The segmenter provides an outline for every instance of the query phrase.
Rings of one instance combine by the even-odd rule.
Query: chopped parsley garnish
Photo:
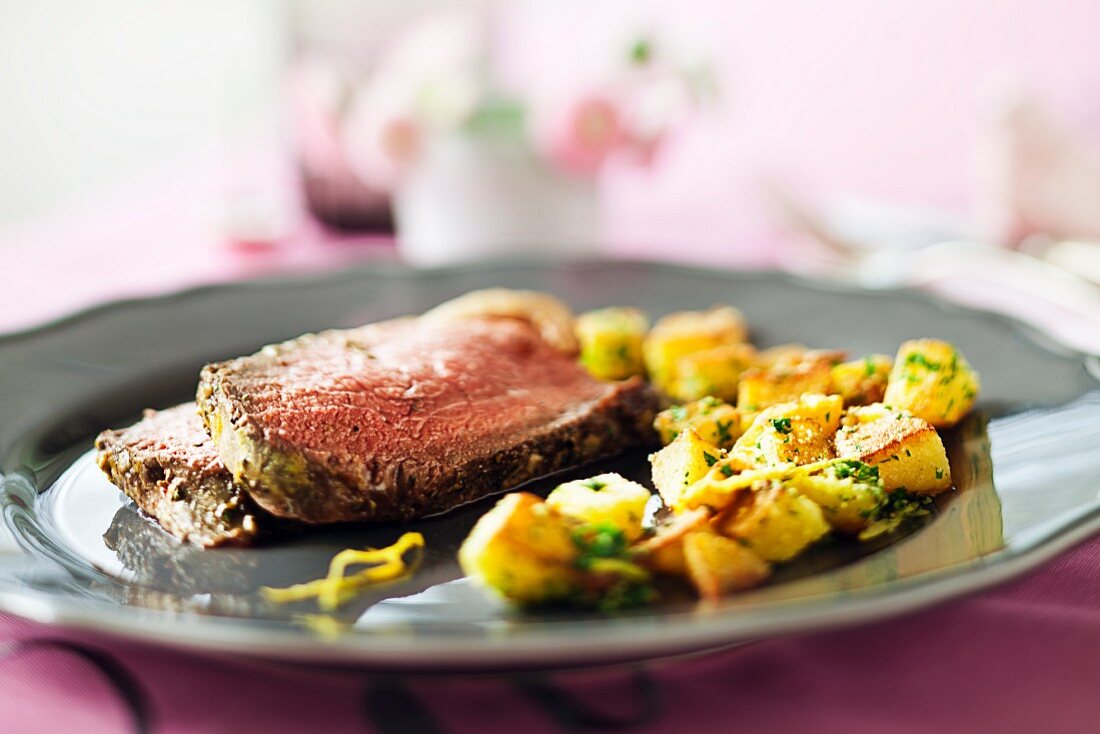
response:
[[[851,478],[858,482],[871,484],[879,482],[879,471],[877,467],[855,460],[841,460],[832,465],[835,476],[839,479]]]
[[[719,407],[722,403],[722,401],[712,395],[707,395],[699,400],[698,404],[703,410],[704,415],[708,414],[715,408]]]
[[[926,516],[932,512],[933,502],[931,497],[912,494],[906,491],[904,487],[900,487],[886,494],[884,500],[875,513],[865,516],[873,521],[859,536],[860,541],[866,541],[882,535],[894,532],[905,523],[913,518]]]
[[[653,587],[645,583],[628,583],[624,584],[616,584],[606,591],[595,607],[601,612],[610,613],[626,609],[631,609],[647,605],[656,599],[657,595]]]
[[[916,516],[927,514],[933,503],[931,496],[919,495],[908,492],[904,487],[900,487],[886,494],[886,499],[879,512],[880,516],[893,516],[897,515]]]
[[[782,434],[790,434],[792,430],[791,418],[781,418],[779,419],[773,419],[771,422],[776,431]]]
[[[931,371],[936,371],[940,370],[942,365],[940,363],[931,361],[922,353],[918,352],[914,352],[909,354],[906,358],[906,364],[917,365],[921,366]]]
[[[723,475],[727,477],[731,477],[734,475],[734,471],[730,465],[726,464],[719,467],[720,472],[721,471]]]
[[[650,583],[650,574],[630,559],[627,553],[628,541],[621,529],[606,523],[584,524],[573,531],[572,539],[579,552],[574,564],[577,569],[593,574],[593,579],[605,579],[596,583],[597,587],[584,592],[577,602],[591,604],[601,611],[610,612],[641,605],[654,600],[656,593]]]
[[[727,443],[732,442],[732,434],[730,430],[732,426],[733,421],[732,419],[728,421],[717,420],[716,425],[719,441],[723,443]]]
[[[713,456],[705,451],[703,454],[706,463],[708,467],[712,467],[718,462],[718,458]]]
[[[589,567],[594,559],[603,558],[614,558],[623,554],[628,544],[625,535],[619,528],[607,523],[584,524],[573,531],[572,538],[574,544],[581,552],[576,562],[577,568],[585,569]]]

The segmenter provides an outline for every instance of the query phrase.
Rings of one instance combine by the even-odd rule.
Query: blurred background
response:
[[[378,257],[432,265],[501,256],[621,255],[733,267],[776,267],[877,285],[966,286],[976,300],[1008,286],[1069,311],[1098,307],[1100,197],[1100,4],[1086,0],[929,0],[921,3],[680,0],[676,2],[384,0],[260,1],[0,0],[0,259],[9,278],[0,301],[7,327],[25,326],[97,300],[238,277],[331,268]],[[60,286],[62,294],[43,301],[40,289]]]

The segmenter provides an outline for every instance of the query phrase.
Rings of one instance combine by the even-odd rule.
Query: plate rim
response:
[[[192,651],[395,669],[425,669],[488,670],[587,666],[667,657],[753,639],[854,625],[914,611],[990,588],[1034,569],[1100,531],[1100,502],[1064,517],[1037,537],[1012,547],[1002,547],[973,564],[871,587],[860,594],[814,601],[813,611],[803,606],[754,625],[751,636],[729,627],[729,610],[711,615],[685,615],[657,639],[640,639],[639,633],[646,624],[668,625],[669,617],[625,618],[630,624],[608,624],[600,619],[600,652],[588,656],[560,642],[562,623],[546,622],[526,628],[522,640],[505,636],[433,638],[431,646],[409,645],[406,636],[394,641],[383,636],[352,631],[328,640],[287,625],[259,627],[254,620],[185,615],[119,606],[99,609],[9,583],[0,585],[0,611],[45,624]],[[490,268],[576,268],[619,266],[692,275],[720,276],[733,280],[762,280],[836,294],[879,294],[912,299],[941,310],[998,322],[1039,349],[1077,361],[1100,386],[1100,356],[1076,349],[1033,324],[1002,312],[951,302],[941,296],[915,287],[875,288],[813,278],[778,270],[730,270],[639,259],[599,258],[517,258],[421,269],[389,261],[366,263],[335,271],[268,277],[195,286],[150,296],[114,300],[86,308],[32,327],[0,334],[0,350],[12,343],[67,328],[79,328],[87,319],[111,317],[113,312],[245,289],[309,288],[369,277],[419,278],[477,272]],[[8,478],[0,473],[0,495],[5,523],[25,554],[32,552],[12,524]]]

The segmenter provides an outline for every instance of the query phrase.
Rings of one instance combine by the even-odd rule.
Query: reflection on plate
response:
[[[226,286],[108,307],[42,330],[0,339],[0,373],[21,387],[0,409],[1,504],[19,549],[0,557],[0,607],[25,615],[186,646],[364,665],[427,668],[487,668],[591,664],[693,651],[749,638],[894,614],[985,586],[1019,573],[1100,528],[1100,385],[1086,368],[1086,358],[1041,345],[1010,320],[942,305],[906,292],[835,291],[773,275],[716,273],[644,264],[585,263],[553,266],[513,265],[421,272],[389,267],[303,282]],[[186,397],[200,364],[306,331],[419,311],[450,295],[493,284],[555,291],[580,309],[609,302],[637,305],[653,314],[729,301],[744,311],[760,344],[829,342],[857,353],[889,351],[904,335],[933,334],[959,344],[983,375],[983,398],[976,413],[944,436],[958,490],[937,499],[937,512],[921,526],[867,545],[831,540],[779,570],[766,586],[703,608],[686,597],[616,617],[564,612],[519,615],[488,598],[462,578],[454,558],[457,546],[492,499],[405,526],[357,525],[320,528],[259,548],[204,551],[178,543],[142,516],[101,474],[88,453],[93,435],[104,426],[124,424],[147,404],[166,406]],[[386,546],[406,529],[422,531],[428,541],[423,561],[415,576],[365,593],[321,629],[312,606],[271,607],[257,592],[260,586],[282,586],[322,575],[332,554],[345,547]],[[530,485],[543,493],[565,477],[607,470],[645,481],[648,475],[644,454],[637,453]]]

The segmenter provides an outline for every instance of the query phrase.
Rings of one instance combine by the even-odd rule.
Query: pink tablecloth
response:
[[[642,732],[788,732],[809,730],[823,732],[1092,732],[1100,729],[1100,542],[1093,540],[1013,585],[912,616],[855,629],[765,641],[704,657],[619,670],[535,678],[399,678],[353,673],[328,673],[282,665],[207,659],[111,639],[90,638],[0,616],[0,732],[119,731],[192,732],[221,731],[306,732],[499,732],[620,729]],[[1,329],[18,327],[108,295],[134,294],[316,261],[346,261],[386,249],[338,246],[328,242],[269,252],[254,259],[239,252],[232,257],[206,238],[208,258],[177,257],[193,264],[189,270],[151,265],[149,273],[104,268],[102,256],[56,246],[76,229],[88,243],[88,229],[70,225],[51,233],[19,236],[51,248],[48,255],[25,250],[6,267],[7,283],[24,297],[10,297]],[[124,249],[141,245],[109,232],[97,235]]]

